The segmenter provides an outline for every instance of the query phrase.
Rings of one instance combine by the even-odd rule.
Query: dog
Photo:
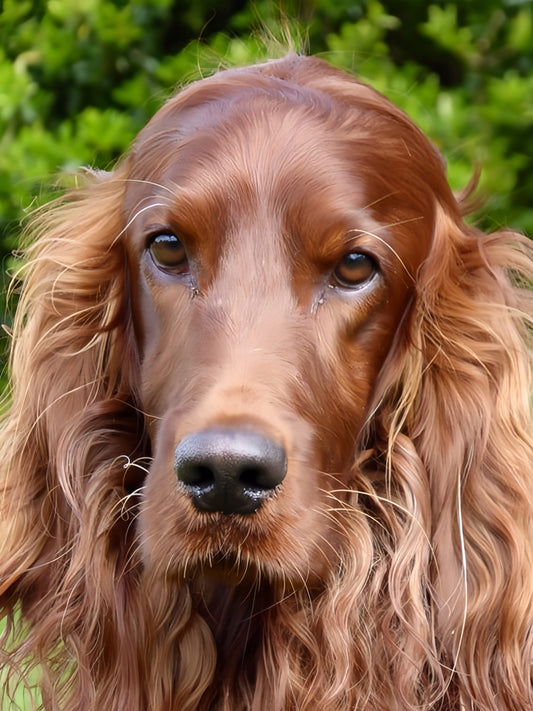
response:
[[[88,172],[82,185],[35,215],[13,336],[11,407],[5,418],[2,451],[0,602],[7,617],[2,658],[11,680],[40,671],[36,700],[46,709],[129,711],[443,710],[514,711],[532,709],[533,609],[533,451],[529,394],[533,249],[529,240],[507,229],[488,235],[464,222],[464,202],[451,194],[442,157],[412,121],[378,92],[317,58],[292,55],[253,66],[225,70],[182,89],[159,110],[112,173]]]

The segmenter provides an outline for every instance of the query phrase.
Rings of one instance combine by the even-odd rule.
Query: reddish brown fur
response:
[[[12,348],[13,402],[5,424],[2,455],[0,599],[9,621],[4,657],[14,679],[36,666],[40,671],[43,707],[78,711],[309,710],[441,710],[514,711],[532,708],[531,666],[533,642],[532,447],[526,319],[531,315],[530,283],[533,261],[531,243],[508,230],[487,236],[465,225],[437,152],[406,116],[378,93],[316,59],[293,56],[263,65],[222,72],[187,88],[169,101],[140,134],[129,156],[109,175],[96,174],[37,219]],[[252,515],[200,513],[177,484],[173,464],[175,446],[190,433],[220,425],[252,427],[285,446],[288,472],[277,492]],[[146,248],[149,235],[160,229],[180,235],[188,253],[189,275],[161,273]],[[335,269],[347,252],[369,252],[380,268],[361,288],[343,288],[334,280]]]

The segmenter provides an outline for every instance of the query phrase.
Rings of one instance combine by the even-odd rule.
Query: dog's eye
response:
[[[156,264],[165,269],[170,269],[183,273],[188,271],[188,264],[186,251],[184,246],[178,237],[171,233],[160,233],[152,237],[149,247],[152,256]]]
[[[377,266],[375,261],[368,255],[356,252],[353,252],[346,255],[339,263],[334,271],[335,280],[341,287],[351,288],[359,286],[371,279],[377,271]]]

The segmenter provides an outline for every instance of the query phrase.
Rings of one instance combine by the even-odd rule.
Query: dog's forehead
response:
[[[166,108],[148,125],[137,144],[132,156],[129,192],[135,197],[134,204],[150,195],[164,195],[168,200],[172,192],[180,202],[195,202],[222,212],[234,205],[241,215],[247,205],[253,212],[266,207],[271,213],[312,207],[318,201],[328,200],[329,204],[344,200],[345,205],[362,205],[364,198],[347,152],[346,138],[335,134],[339,120],[330,101],[317,104],[312,98],[276,92],[235,91],[207,101],[179,103]]]
[[[403,193],[402,202],[407,203],[414,191],[427,196],[437,188],[444,189],[446,179],[440,158],[429,142],[406,116],[382,96],[339,72],[326,76],[308,87],[299,76],[294,79],[262,75],[253,67],[240,73],[224,72],[188,87],[167,102],[140,133],[130,156],[130,176],[133,180],[161,182],[166,178],[179,181],[195,175],[211,181],[209,189],[215,189],[214,181],[227,188],[242,189],[243,181],[276,184],[278,190],[303,182],[298,176],[313,184],[313,178],[335,170],[360,176],[369,190],[368,201],[382,200],[385,194]]]
[[[213,163],[206,167],[206,160],[214,161],[229,172],[232,167],[245,174],[247,169],[265,171],[273,160],[279,169],[284,162],[288,162],[301,151],[307,151],[308,159],[321,150],[322,144],[331,143],[328,127],[334,122],[335,104],[332,99],[302,87],[277,89],[269,86],[260,90],[246,86],[218,87],[217,92],[199,90],[170,101],[156,114],[139,135],[133,151],[133,172],[152,170],[167,170],[177,163],[187,164],[191,169],[203,167],[213,168]],[[152,160],[155,154],[159,154],[159,160]]]

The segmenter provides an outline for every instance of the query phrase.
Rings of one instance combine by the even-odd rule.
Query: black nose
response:
[[[270,439],[254,431],[243,429],[220,428],[205,430],[185,437],[175,450],[175,469],[178,479],[191,498],[196,508],[202,511],[219,512],[226,514],[250,514],[256,511],[264,501],[284,479],[288,467],[285,449]]]

